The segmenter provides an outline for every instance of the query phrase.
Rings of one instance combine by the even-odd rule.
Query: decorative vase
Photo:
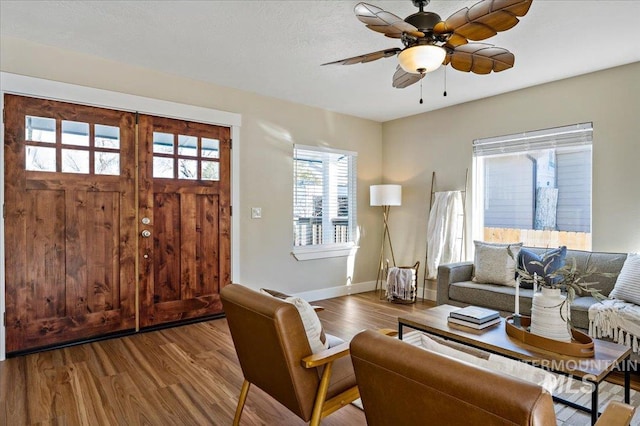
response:
[[[566,301],[566,296],[561,293],[560,289],[552,288],[542,287],[541,291],[534,294],[532,303],[530,332],[544,337],[560,341],[567,342],[571,342],[571,334],[567,322],[569,315],[569,305]]]

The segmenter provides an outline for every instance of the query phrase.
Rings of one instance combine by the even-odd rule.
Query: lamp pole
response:
[[[388,221],[391,206],[385,205],[387,206],[383,206],[383,235],[380,253],[379,262],[379,268],[376,281],[376,292],[378,287],[378,283],[380,282],[380,286],[382,289],[382,283],[384,279],[384,253],[385,241],[389,240],[388,241],[390,249],[393,266],[396,266],[396,263],[389,230]]]
[[[372,185],[370,188],[370,206],[381,206],[383,209],[383,232],[378,267],[375,290],[378,291],[378,285],[380,282],[380,289],[383,288],[385,266],[384,261],[385,244],[388,240],[393,266],[396,266],[395,256],[392,245],[389,227],[389,218],[391,206],[401,206],[401,185]]]

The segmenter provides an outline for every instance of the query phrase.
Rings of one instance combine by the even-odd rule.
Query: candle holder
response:
[[[513,320],[513,325],[516,327],[520,328],[522,327],[521,318],[522,317],[521,315],[516,313],[512,316]]]

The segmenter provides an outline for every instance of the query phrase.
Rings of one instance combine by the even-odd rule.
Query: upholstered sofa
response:
[[[476,305],[498,310],[503,316],[514,312],[515,288],[503,285],[480,283],[472,281],[474,270],[473,261],[440,265],[438,269],[437,288],[437,305],[446,304],[458,306]],[[619,273],[627,257],[626,253],[593,252],[574,250],[567,250],[566,261],[570,264],[575,257],[577,270],[586,271],[588,267],[595,266],[597,272]],[[575,327],[587,330],[589,326],[588,309],[597,300],[587,295],[578,295],[571,306],[571,314],[572,322]],[[597,281],[592,287],[598,289],[603,295],[608,296],[613,289],[617,278],[602,276],[597,274],[591,276],[588,281]],[[533,290],[520,288],[520,313],[524,315],[530,315]],[[546,249],[525,247],[541,256]]]

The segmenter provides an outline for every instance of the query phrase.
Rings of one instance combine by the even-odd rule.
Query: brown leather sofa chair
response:
[[[359,394],[349,354],[349,344],[343,342],[317,354],[312,353],[299,312],[295,306],[282,300],[255,291],[237,284],[231,284],[221,290],[221,298],[236,351],[243,373],[244,379],[233,424],[238,426],[251,383],[260,388],[305,421],[317,426],[321,419],[358,398]],[[328,336],[329,341],[336,340]]]
[[[352,359],[368,426],[397,424],[405,426],[418,425],[536,425],[547,426],[557,424],[551,395],[540,386],[522,381],[432,352],[370,330],[355,335],[350,344]],[[636,408],[625,404],[611,402],[596,425],[628,425]]]

